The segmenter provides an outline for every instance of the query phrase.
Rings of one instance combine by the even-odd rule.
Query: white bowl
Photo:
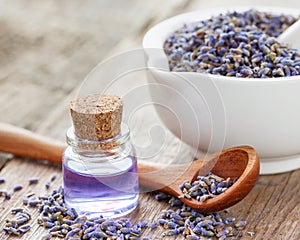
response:
[[[169,72],[167,58],[162,48],[164,42],[169,35],[185,23],[203,20],[220,13],[225,13],[230,9],[207,9],[200,11],[187,13],[170,18],[156,25],[147,32],[143,40],[143,44],[149,69],[148,74],[148,81],[158,86],[150,88],[152,100],[156,103],[156,109],[161,119],[170,131],[190,145],[206,152],[220,151],[221,149],[244,144],[254,146],[260,157],[262,174],[280,173],[300,168],[300,76],[266,79],[250,79],[220,76],[210,74],[189,72]],[[273,8],[254,7],[259,10],[276,13],[285,13],[298,15],[299,10],[283,8],[271,9]],[[251,9],[247,7],[233,9],[240,11]]]

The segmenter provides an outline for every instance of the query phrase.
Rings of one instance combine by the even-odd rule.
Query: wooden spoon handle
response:
[[[30,157],[28,158],[47,160],[51,162],[57,163],[61,163],[62,159],[62,155],[67,145],[59,141],[39,135],[28,130],[23,129],[9,124],[0,123],[0,151],[13,154],[18,156],[25,157]],[[161,166],[157,164],[139,162],[138,166],[140,174],[144,176],[142,182],[148,182],[145,178],[149,172],[155,172],[161,168]]]
[[[37,159],[49,160],[49,161],[57,163],[61,163],[63,153],[66,147],[64,143],[39,135],[27,130],[14,126],[8,124],[0,123],[0,151],[4,152],[11,153],[18,156],[27,157]]]

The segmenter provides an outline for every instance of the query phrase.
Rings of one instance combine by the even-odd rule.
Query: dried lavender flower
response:
[[[49,189],[51,184],[51,182],[50,181],[46,181],[45,184],[46,189]]]
[[[55,173],[53,173],[50,178],[51,183],[52,182],[55,181],[56,177],[57,179],[57,174]]]
[[[15,185],[13,188],[13,190],[14,192],[19,191],[23,189],[23,186],[21,185]]]
[[[4,190],[0,190],[0,196],[2,196],[6,199],[4,200],[10,200],[11,199],[11,195],[8,191]]]
[[[1,184],[5,183],[5,179],[4,178],[0,178],[0,184]]]
[[[236,179],[232,180],[229,178],[225,179],[212,173],[210,173],[206,176],[198,176],[196,180],[193,182],[191,184],[188,180],[183,182],[179,187],[183,194],[178,198],[193,198],[201,202],[203,202],[207,200],[223,193],[230,187],[231,187],[236,180]]]
[[[29,181],[29,185],[36,184],[38,183],[39,179],[40,178],[35,177],[33,178],[31,178],[27,181]]]

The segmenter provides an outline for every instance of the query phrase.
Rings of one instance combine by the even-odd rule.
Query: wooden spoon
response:
[[[224,150],[222,152],[213,154],[205,158],[197,160],[185,165],[166,165],[147,163],[140,161],[138,163],[139,181],[141,185],[153,189],[158,189],[163,192],[177,197],[183,194],[178,187],[186,180],[194,181],[198,175],[207,175],[209,171],[224,178],[230,177],[232,179],[237,177],[239,178],[236,183],[223,193],[215,197],[202,202],[192,199],[183,198],[181,199],[185,204],[202,212],[210,212],[219,211],[234,205],[245,197],[254,186],[259,175],[259,160],[256,152],[251,146],[239,146]],[[57,163],[61,163],[62,155],[66,145],[58,141],[38,135],[27,130],[10,125],[0,123],[0,151],[11,153],[20,156],[38,159],[48,160]]]

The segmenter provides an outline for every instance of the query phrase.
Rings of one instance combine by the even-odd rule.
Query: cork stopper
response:
[[[122,118],[123,103],[121,98],[117,96],[111,95],[97,94],[93,94],[78,98],[70,102],[70,110],[74,128],[75,134],[78,138],[92,140],[102,140],[111,138],[115,137],[120,133],[120,129]]]

